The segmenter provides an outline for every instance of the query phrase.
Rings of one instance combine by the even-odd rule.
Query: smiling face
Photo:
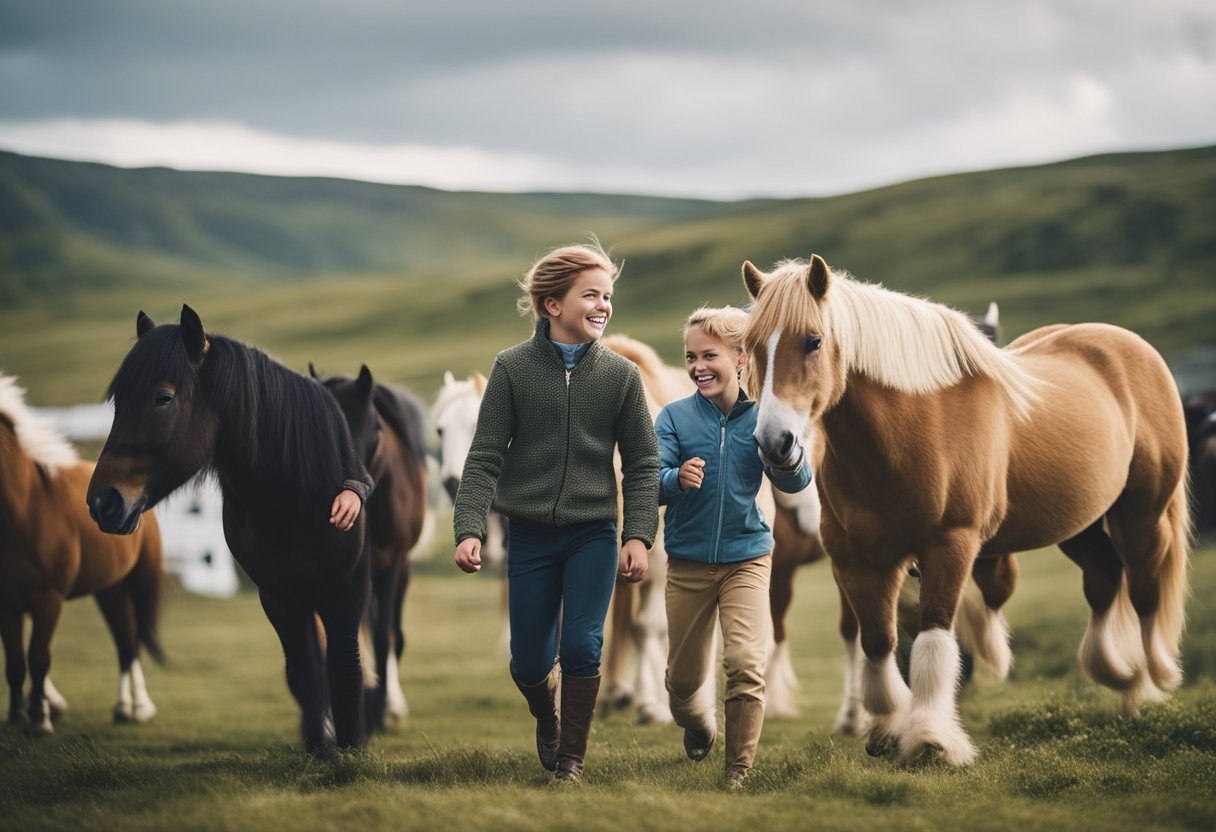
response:
[[[607,271],[601,268],[592,268],[580,273],[563,296],[548,296],[544,301],[544,310],[550,322],[550,338],[560,343],[577,344],[593,341],[601,337],[612,314],[613,278]]]
[[[685,339],[686,352],[685,357],[687,372],[702,396],[725,411],[734,405],[739,395],[739,385],[738,374],[747,361],[746,353],[733,349],[722,339],[708,334],[701,327],[693,326],[688,329]]]

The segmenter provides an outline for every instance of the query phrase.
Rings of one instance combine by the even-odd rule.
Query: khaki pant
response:
[[[765,685],[764,679],[771,622],[769,591],[772,557],[768,555],[751,560],[726,564],[707,564],[672,557],[668,563],[666,598],[670,647],[666,683],[675,722],[682,728],[716,734],[712,699],[698,695],[704,685],[713,682],[711,675],[714,650],[713,626],[720,622],[723,639],[723,660],[726,677],[726,700],[750,700],[758,702],[762,713]],[[749,719],[748,733],[756,736],[741,737],[745,759],[726,763],[750,765],[759,733],[759,721]],[[728,719],[728,742],[733,731]]]

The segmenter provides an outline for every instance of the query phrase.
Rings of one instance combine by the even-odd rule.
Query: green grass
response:
[[[960,711],[981,752],[978,763],[962,771],[931,765],[908,769],[866,755],[860,740],[829,735],[840,689],[842,656],[834,628],[836,594],[823,563],[800,571],[791,625],[802,717],[766,723],[755,775],[741,795],[722,792],[720,749],[701,765],[684,759],[677,728],[635,725],[624,713],[595,722],[584,786],[555,788],[535,762],[527,710],[509,680],[500,641],[499,586],[488,576],[460,576],[440,545],[434,559],[420,564],[406,604],[407,652],[401,675],[412,712],[405,724],[372,741],[367,751],[327,762],[304,755],[297,740],[297,715],[282,679],[280,648],[253,595],[220,602],[173,592],[167,603],[161,632],[172,663],[146,671],[160,715],[143,727],[110,724],[115,672],[113,652],[98,613],[87,600],[69,604],[55,642],[53,677],[72,705],[52,737],[36,740],[13,728],[0,730],[0,829],[434,828],[485,829],[867,829],[879,826],[903,829],[1202,829],[1216,826],[1216,675],[1216,633],[1211,598],[1216,597],[1216,547],[1195,554],[1190,624],[1184,647],[1189,680],[1173,700],[1129,721],[1114,716],[1115,696],[1080,679],[1072,656],[1086,621],[1078,571],[1054,549],[1024,555],[1021,583],[1008,608],[1018,664],[1009,683],[980,679],[964,689]]]

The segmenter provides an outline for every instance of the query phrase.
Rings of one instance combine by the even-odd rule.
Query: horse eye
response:
[[[805,351],[808,356],[819,348],[821,344],[821,337],[812,335],[807,337],[805,345]]]
[[[164,390],[155,392],[154,399],[156,406],[161,407],[169,405],[174,399],[174,395]]]

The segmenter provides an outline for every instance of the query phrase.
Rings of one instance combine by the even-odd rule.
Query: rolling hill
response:
[[[487,369],[495,351],[525,337],[529,325],[514,315],[515,277],[545,247],[597,234],[625,264],[612,330],[650,340],[671,361],[678,360],[680,321],[696,304],[743,301],[738,265],[746,258],[765,268],[780,259],[818,253],[859,277],[977,311],[999,300],[1007,338],[1050,321],[1104,320],[1138,330],[1176,364],[1213,363],[1216,338],[1216,146],[1184,150],[1104,155],[1038,166],[937,177],[835,197],[731,202],[618,195],[460,193],[329,179],[126,169],[0,153],[0,368],[20,376],[37,404],[97,399],[133,336],[135,312],[142,308],[158,320],[174,318],[184,301],[199,311],[208,328],[257,344],[299,370],[311,359],[328,372],[353,372],[366,361],[379,378],[408,384],[428,398],[445,370]]]

